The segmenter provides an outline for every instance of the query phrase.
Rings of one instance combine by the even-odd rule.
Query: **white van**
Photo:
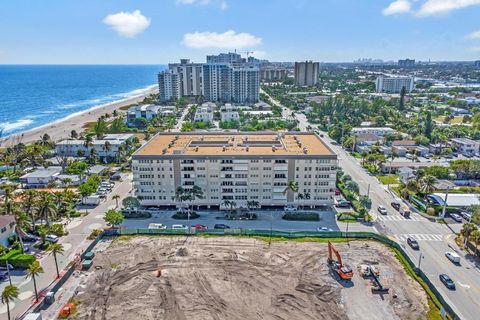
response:
[[[166,229],[167,227],[166,225],[159,223],[150,223],[148,227],[148,229]]]
[[[446,252],[445,254],[448,259],[455,264],[460,264],[460,257],[457,253],[453,252]]]
[[[182,229],[187,230],[188,228],[187,226],[180,224],[174,224],[171,229],[177,230]]]

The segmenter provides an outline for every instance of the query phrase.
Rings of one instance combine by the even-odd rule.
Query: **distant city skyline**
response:
[[[50,1],[19,0],[0,2],[0,28],[6,32],[0,33],[0,64],[166,64],[186,57],[195,62],[205,62],[205,55],[236,50],[245,56],[246,52],[258,58],[274,61],[292,61],[349,62],[362,58],[394,60],[409,58],[419,61],[443,61],[480,60],[480,0],[327,0],[323,1],[303,0],[165,0],[161,1],[139,0],[126,0],[99,2],[94,0]]]

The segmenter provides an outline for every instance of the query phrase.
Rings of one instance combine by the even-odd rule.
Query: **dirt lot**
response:
[[[100,245],[91,274],[80,288],[77,298],[80,302],[78,319],[166,319],[195,320],[218,319],[386,319],[422,319],[426,317],[427,307],[426,294],[417,283],[407,276],[388,248],[376,242],[357,241],[346,244],[336,244],[344,260],[353,267],[355,274],[352,282],[336,281],[327,263],[327,247],[326,243],[273,242],[270,248],[266,242],[256,239],[225,237],[218,238],[184,237],[135,237]],[[361,277],[357,268],[362,263],[376,264],[379,268],[383,285],[390,288],[390,292],[384,295],[372,294],[370,280]],[[156,272],[159,267],[163,274],[158,278]]]

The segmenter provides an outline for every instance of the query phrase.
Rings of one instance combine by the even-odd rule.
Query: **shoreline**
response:
[[[106,113],[110,113],[123,107],[132,104],[138,103],[151,94],[158,93],[158,85],[152,85],[145,88],[134,90],[135,94],[126,97],[122,99],[114,101],[104,104],[91,107],[85,110],[73,113],[64,117],[28,130],[11,135],[0,139],[0,148],[8,147],[20,143],[31,143],[39,140],[45,133],[49,135],[52,141],[58,141],[69,137],[72,130],[76,131],[80,134],[85,130],[84,125],[90,122],[96,122],[99,117]]]

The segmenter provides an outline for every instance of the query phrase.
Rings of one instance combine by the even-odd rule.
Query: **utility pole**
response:
[[[369,197],[370,189],[370,184],[368,184],[367,195],[367,197]]]
[[[441,218],[444,218],[446,213],[446,208],[447,204],[448,194],[450,188],[448,187],[447,187],[444,201],[444,205],[443,206]]]
[[[420,252],[418,264],[418,269],[420,270],[421,261],[423,258],[422,252],[421,254]]]
[[[7,259],[6,262],[6,266],[9,282],[9,284],[12,285],[12,283],[11,278],[9,264]]]

